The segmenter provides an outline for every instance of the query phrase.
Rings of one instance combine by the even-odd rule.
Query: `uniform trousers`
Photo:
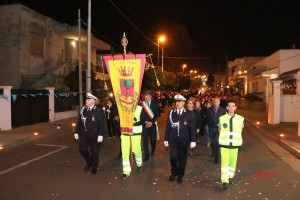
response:
[[[152,154],[155,153],[156,147],[156,125],[154,124],[149,128],[143,127],[143,141],[144,157],[145,159],[149,159],[150,154],[149,153],[148,141],[150,137],[151,151]]]
[[[238,154],[238,148],[235,148],[233,149],[221,147],[220,149],[221,155],[221,179],[222,183],[229,183],[229,178],[233,178],[235,174],[237,160]]]
[[[88,165],[91,165],[93,171],[98,169],[99,155],[99,144],[97,141],[97,135],[89,135],[88,132],[84,132],[79,135],[79,149],[80,153],[83,157]]]
[[[180,177],[183,177],[184,175],[187,162],[187,160],[188,146],[184,145],[185,144],[181,141],[177,139],[175,139],[171,145],[170,148],[170,157],[171,169],[171,173]]]
[[[139,168],[142,164],[142,158],[141,139],[141,135],[127,136],[129,135],[121,135],[121,140],[122,154],[123,170],[123,174],[129,175],[131,173],[130,156],[130,138],[131,136],[132,149],[133,155],[134,153],[136,163]]]

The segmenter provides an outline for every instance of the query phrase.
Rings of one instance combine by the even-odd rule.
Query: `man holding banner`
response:
[[[157,119],[160,115],[159,111],[159,107],[158,103],[154,100],[152,99],[152,95],[151,91],[145,91],[144,94],[144,100],[142,103],[143,110],[142,111],[142,119],[144,119],[145,120],[143,124],[143,134],[142,132],[143,139],[144,159],[143,161],[145,162],[149,160],[149,156],[150,156],[149,152],[148,141],[150,137],[151,151],[151,155],[155,155],[156,145],[156,138],[160,136],[158,134]]]

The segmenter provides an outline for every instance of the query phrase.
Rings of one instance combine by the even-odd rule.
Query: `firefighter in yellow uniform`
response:
[[[221,158],[221,180],[223,189],[227,189],[230,182],[232,185],[232,178],[234,177],[235,173],[239,147],[241,146],[243,141],[242,138],[242,130],[244,126],[244,118],[241,116],[235,113],[236,109],[237,109],[236,104],[233,100],[229,100],[226,108],[228,113],[224,115],[219,118],[219,139]]]
[[[131,150],[135,157],[135,159],[137,166],[137,172],[141,174],[142,168],[142,156],[141,141],[142,127],[141,114],[142,110],[142,106],[138,105],[136,108],[134,118],[133,130],[133,134],[132,135],[128,135],[122,134],[121,137],[122,160],[123,166],[123,174],[121,178],[124,180],[128,178],[131,172],[130,157],[131,157],[130,152],[131,152]]]

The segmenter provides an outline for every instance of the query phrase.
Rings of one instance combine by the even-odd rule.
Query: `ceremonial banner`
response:
[[[136,107],[139,101],[139,99],[144,71],[146,58],[146,54],[139,54],[135,55],[131,54],[127,54],[125,57],[122,55],[108,56],[104,56],[105,63],[110,77],[115,98],[119,113],[120,120],[121,134],[125,134],[132,135],[133,131],[134,115]]]

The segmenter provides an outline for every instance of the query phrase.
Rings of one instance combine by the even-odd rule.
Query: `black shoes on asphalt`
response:
[[[229,184],[233,184],[232,178],[229,178],[229,183],[223,183],[222,185],[222,189],[228,189]]]
[[[87,172],[91,169],[91,165],[89,164],[88,164],[84,167],[83,171],[86,172]]]
[[[121,177],[122,180],[126,180],[129,176],[130,175],[125,174],[124,173]],[[137,168],[137,172],[140,173],[142,172],[142,166],[138,167]]]
[[[175,174],[171,174],[168,179],[170,182],[174,181],[176,176],[178,175]],[[182,183],[183,181],[183,180],[182,176],[178,176],[177,179],[177,183]]]
[[[89,172],[91,170],[91,175],[95,175],[97,173],[97,169],[95,170],[96,169],[91,169],[91,165],[92,164],[88,164],[84,167],[83,171],[85,172]]]

